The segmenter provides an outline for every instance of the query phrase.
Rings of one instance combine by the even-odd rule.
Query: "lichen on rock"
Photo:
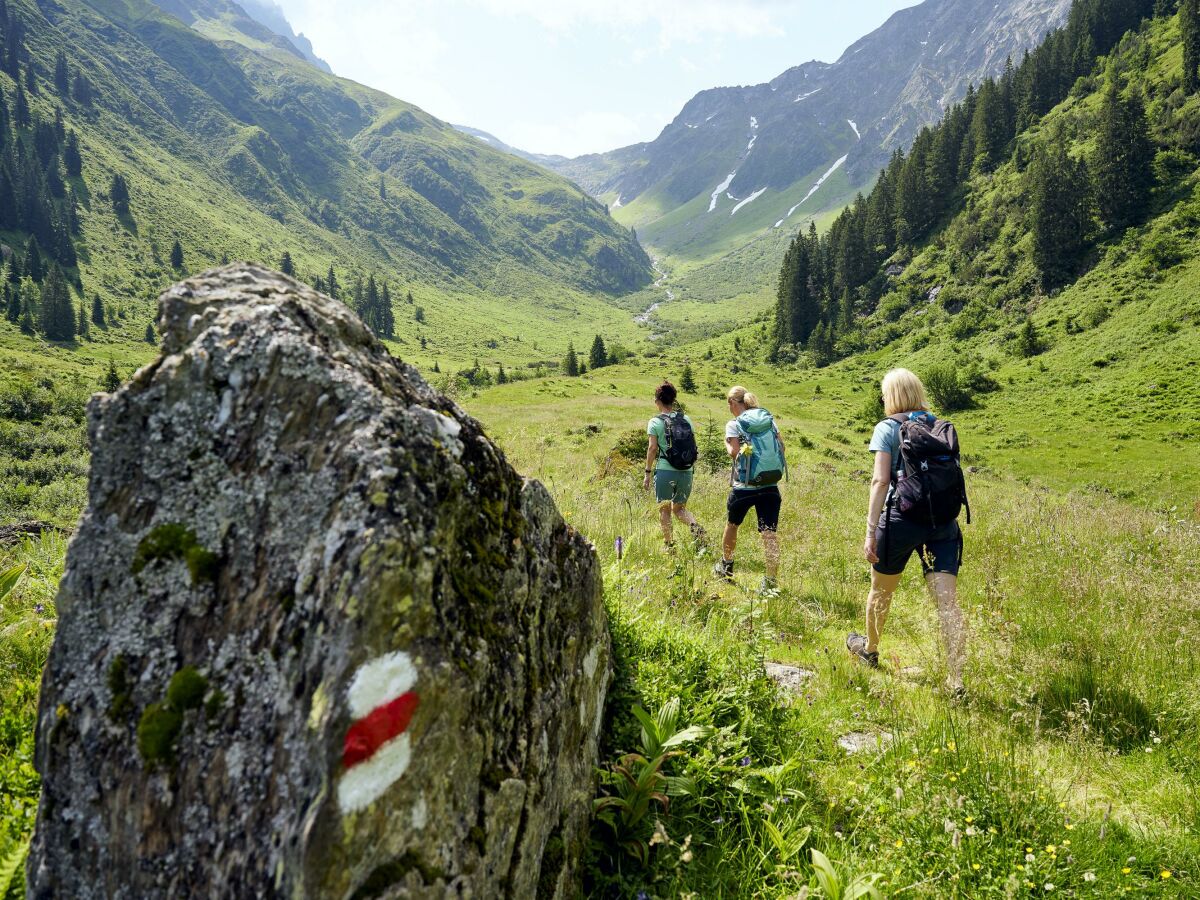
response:
[[[44,787],[27,873],[30,896],[145,898],[186,896],[415,897],[571,896],[577,889],[578,848],[584,844],[610,653],[595,552],[562,519],[543,486],[519,478],[476,422],[393,358],[346,307],[284,276],[248,264],[206,272],[169,289],[160,300],[161,356],[117,392],[96,397],[88,411],[92,456],[88,507],[70,546],[58,600],[60,623],[41,692],[36,759]]]

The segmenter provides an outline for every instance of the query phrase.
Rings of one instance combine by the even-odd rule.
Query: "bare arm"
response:
[[[644,488],[648,488],[650,483],[652,472],[655,466],[659,448],[657,436],[653,434],[650,434],[645,464]]]
[[[876,529],[883,511],[885,500],[891,477],[891,453],[879,451],[874,454],[874,467],[870,490],[864,547],[864,554],[869,562],[877,562],[878,558],[875,551]]]
[[[727,437],[725,440],[728,454],[732,459],[736,459],[741,450],[741,440],[737,437]]]

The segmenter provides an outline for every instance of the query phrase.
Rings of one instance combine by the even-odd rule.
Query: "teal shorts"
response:
[[[693,482],[693,474],[692,470],[678,471],[660,468],[656,470],[654,480],[656,500],[660,503],[671,502],[678,504],[686,503],[692,490]]]

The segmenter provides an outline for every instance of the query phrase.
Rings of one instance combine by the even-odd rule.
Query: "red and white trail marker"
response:
[[[411,740],[406,731],[419,704],[419,697],[413,690],[417,680],[417,671],[409,655],[402,651],[394,651],[366,662],[356,671],[347,692],[348,705],[354,719],[346,734],[342,759],[344,771],[337,785],[337,800],[342,813],[348,813],[365,808],[383,794],[407,769],[411,760]]]

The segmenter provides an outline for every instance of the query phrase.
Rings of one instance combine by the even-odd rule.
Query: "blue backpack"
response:
[[[748,454],[743,450],[734,464],[734,480],[751,487],[765,487],[776,484],[786,475],[786,460],[776,432],[773,417],[766,409],[754,408],[745,411],[736,418],[740,441],[751,448]]]

